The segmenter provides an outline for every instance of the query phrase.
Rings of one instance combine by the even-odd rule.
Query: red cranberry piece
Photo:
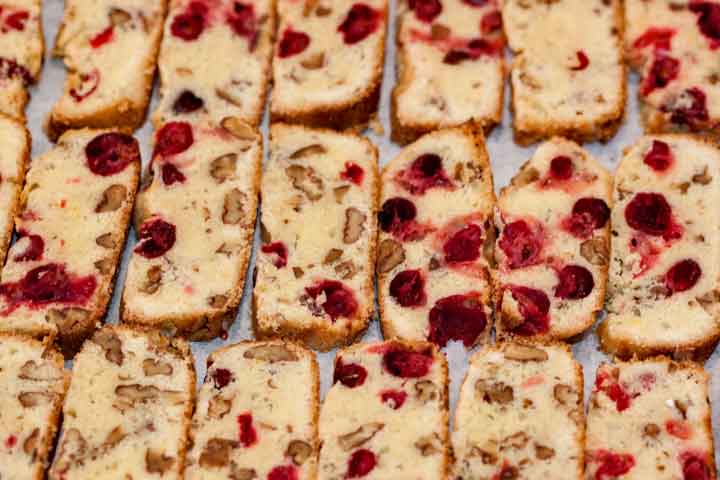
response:
[[[100,82],[100,75],[99,70],[95,69],[88,73],[82,73],[79,75],[80,83],[77,87],[74,87],[69,90],[69,93],[76,102],[80,102],[95,92]]]
[[[512,465],[506,460],[504,460],[503,463],[498,472],[493,475],[492,480],[510,480],[518,478],[518,468]]]
[[[5,444],[6,448],[11,449],[17,444],[17,436],[13,435],[9,435],[11,436],[8,436],[5,442]]]
[[[524,220],[518,220],[505,226],[503,230],[499,245],[502,250],[508,258],[508,264],[511,269],[521,268],[536,264],[539,260],[542,243],[538,237]]]
[[[396,179],[401,186],[413,195],[422,195],[429,189],[437,187],[440,188],[448,188],[452,187],[452,183],[445,173],[441,157],[435,154],[430,153],[421,155],[415,159],[409,169],[405,169],[397,174]]]
[[[256,17],[253,5],[235,1],[233,4],[232,12],[227,16],[227,21],[230,26],[237,35],[248,38],[252,41],[256,35]]]
[[[720,4],[707,1],[701,1],[693,0],[688,6],[689,10],[697,14],[698,14],[698,26],[703,35],[714,41],[720,41]]]
[[[610,480],[625,474],[629,472],[635,465],[635,460],[633,456],[629,454],[619,454],[604,450],[601,450],[594,453],[592,457],[593,461],[600,463],[595,475],[595,480]]]
[[[314,299],[323,292],[326,298],[325,302],[321,305],[326,313],[330,316],[333,321],[340,317],[350,317],[357,311],[358,305],[352,292],[339,281],[323,280],[313,286],[305,289],[306,293]]]
[[[343,39],[346,44],[354,44],[363,40],[377,30],[380,22],[380,12],[363,3],[356,3],[351,8],[342,24],[338,27],[338,31],[343,34]]]
[[[445,259],[448,263],[465,262],[469,262],[474,261],[479,258],[483,240],[482,231],[480,227],[474,224],[470,224],[455,233],[451,238],[447,240],[443,246],[443,250],[445,255]]]
[[[691,289],[698,281],[701,275],[701,268],[696,261],[689,259],[685,259],[674,264],[668,271],[665,276],[665,283],[668,289],[673,293],[682,292]]]
[[[677,78],[680,70],[680,62],[676,59],[667,55],[663,55],[655,58],[643,82],[641,89],[641,93],[646,96],[656,89],[661,89],[667,86],[673,80]]]
[[[362,185],[364,177],[364,172],[363,168],[356,164],[351,162],[345,162],[345,170],[340,174],[340,178],[344,180],[349,181],[357,185]]]
[[[194,1],[189,4],[187,8],[183,13],[176,16],[171,25],[171,34],[186,41],[192,41],[198,38],[205,28],[206,18],[208,14],[208,7],[203,3]]]
[[[341,357],[337,359],[335,366],[333,379],[333,383],[337,383],[338,381],[348,388],[354,388],[363,385],[367,377],[367,370],[359,364],[354,363],[344,364]]]
[[[381,402],[389,407],[394,410],[397,410],[402,407],[407,397],[407,392],[400,390],[386,390],[381,392]]]
[[[704,92],[695,86],[682,92],[672,107],[663,106],[662,111],[672,111],[670,120],[676,124],[682,125],[695,126],[699,123],[708,121],[709,117],[706,102],[706,96]]]
[[[491,42],[483,38],[477,38],[469,41],[467,47],[470,51],[471,57],[474,59],[478,58],[484,55],[494,55],[498,53],[501,48],[502,43],[501,45],[496,42]]]
[[[671,419],[666,422],[665,426],[668,434],[674,437],[686,440],[692,437],[692,429],[688,422],[681,420]]]
[[[671,208],[664,196],[662,194],[641,192],[636,194],[633,199],[629,202],[625,209],[625,219],[630,227],[652,236],[660,236],[666,233],[671,227]]]
[[[596,377],[595,386],[595,391],[604,392],[616,405],[616,411],[621,412],[629,408],[631,403],[631,397],[623,387],[618,383],[617,379],[613,378],[607,371],[600,371]]]
[[[383,365],[386,371],[394,376],[402,378],[419,378],[427,375],[434,360],[430,351],[424,352],[418,352],[409,350],[396,346],[387,350],[383,357]]]
[[[255,429],[253,425],[253,417],[251,413],[247,412],[237,416],[237,421],[239,428],[239,440],[245,448],[249,447],[257,443],[258,439],[257,431]]]
[[[192,92],[188,90],[183,90],[173,104],[173,109],[174,113],[179,114],[191,113],[201,109],[204,105],[204,101],[199,97],[198,97]]]
[[[571,158],[562,155],[555,157],[551,160],[550,165],[549,173],[552,178],[558,180],[567,180],[571,178],[573,174],[574,168]]]
[[[233,378],[232,373],[228,370],[223,368],[219,368],[212,371],[211,377],[214,383],[215,388],[221,389],[228,385]]]
[[[85,147],[85,151],[88,167],[95,175],[108,176],[116,174],[122,171],[131,163],[140,162],[140,155],[138,143],[132,136],[120,133],[111,132],[101,134],[93,138]]]
[[[310,43],[310,38],[306,33],[294,31],[288,27],[284,32],[278,47],[278,56],[281,58],[287,58],[300,53],[308,47]]]
[[[606,202],[601,199],[589,197],[584,197],[576,201],[573,207],[572,214],[563,224],[566,230],[576,237],[582,239],[590,237],[595,229],[604,227],[609,219],[610,215],[610,210]]]
[[[112,40],[114,32],[114,27],[111,25],[90,39],[90,44],[92,48],[96,49],[109,42]]]
[[[181,153],[188,149],[194,142],[193,132],[190,124],[186,122],[169,122],[162,127],[156,134],[156,144],[153,153],[153,157],[159,155],[164,157]]]
[[[666,51],[670,50],[671,44],[671,40],[675,32],[673,29],[667,28],[661,28],[651,27],[639,37],[635,41],[632,45],[636,48],[644,48],[648,46],[652,46],[656,49]]]
[[[42,260],[44,248],[44,241],[41,236],[34,234],[28,234],[28,232],[20,230],[20,234],[21,238],[27,238],[29,243],[25,251],[15,256],[14,261],[18,262]]]
[[[485,14],[481,20],[480,27],[481,31],[484,35],[488,35],[495,32],[500,30],[502,27],[502,17],[499,11],[495,10]]]
[[[22,31],[25,29],[25,24],[29,17],[29,12],[23,10],[21,11],[14,12],[7,16],[5,20],[5,24],[10,28],[15,30]]]
[[[182,172],[174,165],[169,163],[165,163],[162,167],[162,175],[163,183],[168,186],[173,184],[177,182],[185,182],[186,178]]]
[[[402,307],[413,307],[425,305],[427,297],[424,289],[425,281],[421,270],[406,270],[397,274],[392,280],[389,287],[389,293]]]
[[[273,262],[274,266],[278,268],[284,268],[287,264],[288,252],[286,247],[283,242],[274,242],[261,246],[261,252],[269,254],[275,254],[276,256]]]
[[[349,478],[358,478],[363,477],[370,473],[376,467],[376,459],[375,455],[372,451],[365,449],[360,449],[353,452],[348,462],[348,471],[346,477]]]
[[[19,64],[14,60],[9,58],[0,57],[0,78],[20,78],[25,86],[28,86],[33,80],[33,78],[29,71],[23,66]]]
[[[443,348],[450,340],[462,341],[466,347],[471,347],[487,325],[486,315],[477,295],[471,294],[458,294],[439,299],[429,313],[429,329],[428,340]]]
[[[156,217],[146,220],[141,226],[138,234],[139,242],[133,251],[147,258],[156,258],[162,255],[172,248],[176,239],[176,226]]]
[[[398,230],[402,225],[415,219],[417,213],[415,205],[411,201],[401,197],[393,197],[384,202],[378,215],[380,226],[383,231],[388,232],[392,232]]]
[[[594,287],[594,280],[591,272],[584,267],[576,265],[567,265],[558,274],[559,282],[554,291],[555,296],[562,299],[581,299],[587,297],[592,291]]]
[[[443,59],[443,63],[451,65],[456,65],[466,60],[469,60],[471,57],[469,53],[463,50],[452,49],[448,52]]]
[[[682,466],[683,480],[712,480],[713,476],[705,455],[693,452],[686,452],[680,455],[680,462]]]
[[[267,480],[298,480],[298,476],[297,469],[294,465],[287,465],[283,466],[279,466],[275,467],[270,471],[268,475]]]
[[[514,286],[510,288],[512,297],[518,304],[519,311],[523,319],[523,323],[513,329],[513,333],[520,335],[529,336],[541,334],[547,332],[549,328],[549,320],[548,315],[550,306],[550,302],[547,296],[543,291],[523,286]]]
[[[442,5],[440,0],[408,0],[409,8],[414,11],[416,16],[419,20],[430,24],[442,11]]]
[[[586,69],[590,62],[586,54],[582,50],[578,50],[576,53],[577,61],[578,59],[578,64],[572,67],[571,66],[571,70],[576,71],[580,71]]]
[[[484,6],[487,4],[488,0],[462,0],[466,5],[477,8],[480,7]]]
[[[669,145],[667,143],[657,140],[653,140],[652,146],[645,156],[643,161],[647,165],[653,169],[653,170],[661,172],[667,170],[673,162],[673,155]]]

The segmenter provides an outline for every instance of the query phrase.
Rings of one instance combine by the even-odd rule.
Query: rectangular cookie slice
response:
[[[685,135],[645,136],[626,150],[615,175],[612,227],[613,232],[606,317],[598,331],[603,350],[623,358],[634,356],[644,357],[665,353],[678,359],[691,358],[701,359],[710,355],[720,337],[720,150],[708,142]]]
[[[167,6],[167,0],[66,0],[62,23],[56,37],[53,55],[63,58],[68,71],[62,95],[53,107],[47,119],[46,130],[51,140],[55,141],[65,130],[85,127],[98,128],[120,128],[131,131],[137,129],[143,122],[149,101]]]
[[[2,271],[0,287],[0,331],[22,333],[37,338],[49,336],[54,338],[65,355],[71,357],[102,320],[112,293],[115,273],[124,245],[138,182],[140,167],[140,153],[137,141],[131,136],[117,132],[86,129],[66,132],[53,149],[33,159],[21,197],[20,213],[16,219],[15,227],[19,237],[8,252],[8,259]]]
[[[504,86],[504,63],[503,58],[505,41],[497,1],[442,0],[426,1],[403,0],[398,4],[397,55],[398,82],[392,97],[392,138],[402,144],[416,140],[421,134],[440,128],[456,126],[469,121],[488,130],[501,121]]]
[[[316,349],[324,351],[350,343],[365,330],[374,309],[373,267],[375,262],[377,227],[376,223],[378,180],[377,166],[378,150],[365,138],[357,135],[275,123],[270,132],[270,158],[264,169],[261,188],[262,200],[261,246],[256,265],[257,277],[253,295],[255,332],[260,338],[279,337],[296,339]]]
[[[20,122],[0,113],[0,137],[2,141],[0,145],[0,262],[4,263],[13,232],[14,221],[20,207],[20,194],[23,187],[26,169],[30,161],[31,138],[29,132]]]
[[[72,377],[63,409],[63,430],[49,474],[49,480],[100,479],[182,479],[195,393],[195,375],[192,357],[187,343],[178,339],[170,340],[156,331],[145,331],[119,326],[105,326],[86,342],[74,361]]]
[[[612,202],[612,180],[610,175],[596,159],[574,142],[556,137],[540,145],[500,194],[495,219],[499,234],[495,250],[498,267],[495,272],[496,320],[496,331],[499,337],[534,336],[568,339],[585,332],[594,322],[596,313],[603,309],[608,271],[610,238],[610,206]]]
[[[379,240],[377,265],[379,300],[382,327],[385,338],[398,338],[406,340],[428,340],[443,348],[449,341],[462,341],[468,348],[489,338],[492,327],[492,302],[490,270],[495,233],[492,216],[495,199],[491,170],[482,132],[463,127],[443,130],[427,134],[407,147],[383,168],[379,220]]]
[[[455,460],[454,478],[458,480],[485,479],[583,479],[584,435],[585,435],[582,366],[573,359],[571,349],[565,344],[500,343],[474,354],[460,392],[452,437]]]
[[[511,74],[512,104],[515,140],[523,145],[555,135],[562,135],[580,142],[609,139],[615,134],[623,118],[626,93],[622,40],[623,27],[622,0],[560,0],[554,1],[532,0],[503,0],[502,16],[509,45],[514,55]]]
[[[650,360],[611,364],[603,363],[598,369],[587,417],[586,462],[586,476],[587,480],[617,478],[628,480],[662,479],[711,480],[716,478],[708,385],[709,377],[701,365],[690,362],[676,363],[662,356]]]
[[[257,0],[249,3],[232,0],[202,1],[171,0],[158,62],[160,77],[161,101],[152,118],[157,127],[174,119],[191,119],[207,116],[217,124],[226,116],[236,117],[256,127],[261,120],[269,84],[275,26],[274,0]]]
[[[259,132],[235,117],[226,117],[220,126],[208,120],[167,122],[155,135],[153,156],[135,211],[135,229],[139,240],[131,257],[121,304],[121,321],[160,328],[197,340],[206,340],[217,337],[227,330],[234,320],[242,295],[255,225],[262,154],[262,140]]]
[[[54,445],[55,436],[60,422],[60,412],[69,381],[69,375],[64,369],[64,358],[51,347],[36,340],[21,336],[0,334],[0,362],[3,366],[0,370],[0,440],[2,444],[0,451],[0,478],[7,479],[43,480],[46,465]]]
[[[431,344],[423,342],[406,342],[394,340],[380,343],[360,344],[338,352],[335,361],[334,384],[326,394],[320,413],[320,431],[319,480],[337,480],[347,478],[435,480],[448,478],[451,459],[448,437],[448,372],[445,357]]]
[[[208,373],[198,395],[198,401],[191,433],[193,447],[189,453],[185,479],[189,480],[236,479],[314,480],[317,473],[317,429],[319,402],[319,387],[318,366],[313,353],[295,344],[281,341],[244,342],[217,350],[208,357]]]
[[[384,67],[384,47],[387,23],[388,0],[366,0],[360,3],[353,0],[277,0],[279,23],[273,65],[273,89],[270,109],[272,121],[303,124],[309,126],[339,129],[363,129],[377,110]]]

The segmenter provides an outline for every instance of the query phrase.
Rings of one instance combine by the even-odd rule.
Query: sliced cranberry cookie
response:
[[[541,336],[566,339],[582,333],[594,323],[596,313],[603,308],[608,269],[610,236],[610,208],[612,192],[611,176],[589,153],[573,142],[556,137],[542,144],[500,194],[495,219],[499,234],[495,250],[497,264],[495,293],[497,305],[496,331],[500,337],[517,336]]]
[[[407,147],[383,169],[379,218],[379,240],[377,264],[379,300],[383,332],[386,338],[396,337],[407,340],[428,340],[443,348],[451,340],[462,341],[467,348],[487,339],[492,328],[491,287],[490,268],[495,237],[492,214],[495,201],[491,171],[482,133],[468,128],[453,128],[427,134]]]
[[[339,129],[363,128],[377,110],[384,67],[384,45],[386,33],[388,0],[277,0],[279,22],[273,67],[273,90],[271,100],[271,120]]]
[[[49,114],[46,130],[51,140],[56,140],[64,130],[83,127],[137,129],[143,122],[150,97],[159,47],[167,5],[165,0],[66,0],[63,20],[55,41],[54,55],[63,58],[68,71],[62,95]]]
[[[511,75],[513,121],[516,141],[524,145],[555,135],[567,136],[578,141],[605,140],[613,136],[623,119],[626,91],[622,39],[623,27],[622,0],[503,0],[502,16],[509,45],[515,55]]]
[[[574,360],[570,348],[563,344],[500,343],[474,354],[462,387],[455,416],[455,425],[452,437],[455,460],[454,480],[491,479],[582,479],[584,436],[583,374],[581,365]]]
[[[262,243],[257,259],[254,297],[255,333],[261,337],[280,337],[297,339],[316,349],[325,351],[340,345],[349,344],[364,331],[374,310],[374,290],[373,286],[377,228],[376,224],[378,180],[377,165],[377,150],[366,138],[352,134],[277,124],[271,128],[270,157],[262,178]]]
[[[626,150],[615,176],[612,228],[613,232],[606,319],[599,328],[601,344],[605,350],[621,357],[642,356],[666,353],[679,358],[703,358],[711,353],[720,336],[720,183],[720,150],[709,143],[684,135],[645,136]]]
[[[67,131],[53,149],[33,159],[21,197],[22,206],[15,222],[19,238],[9,250],[0,285],[0,331],[21,333],[36,337],[53,337],[67,356],[72,356],[103,319],[113,289],[114,277],[125,240],[138,182],[140,167],[140,154],[137,141],[131,136],[115,131],[86,130]]]
[[[361,344],[339,351],[335,360],[334,383],[326,395],[320,414],[320,450],[318,480],[336,480],[349,478],[438,480],[446,478],[450,467],[450,456],[448,443],[448,392],[447,363],[444,356],[431,344],[423,342],[386,341],[381,343]]]
[[[0,262],[4,262],[13,232],[14,220],[20,206],[20,194],[24,181],[26,168],[29,163],[30,147],[30,135],[26,128],[18,121],[0,114],[0,253]]]
[[[280,341],[264,342],[245,342],[220,349],[208,357],[208,373],[200,390],[192,429],[193,447],[188,454],[187,480],[235,479],[306,480],[315,480],[317,471],[317,428],[319,401],[318,367],[313,353],[297,345]]]
[[[105,326],[86,342],[74,361],[72,378],[63,409],[63,430],[49,475],[50,480],[147,478],[182,479],[195,393],[195,374],[189,346],[183,340],[169,340],[158,332],[146,332],[125,327]]]
[[[161,328],[197,340],[211,339],[223,333],[233,321],[241,298],[251,249],[258,201],[262,148],[260,133],[236,117],[226,117],[220,126],[206,120],[168,122],[156,132],[152,161],[135,209],[135,228],[139,242],[133,249],[122,299],[121,315],[122,321]]]
[[[501,121],[504,85],[504,39],[501,16],[497,0],[403,0],[398,3],[400,10],[397,35],[399,81],[394,91],[392,105],[393,139],[402,143],[413,141],[422,134],[443,127],[457,126],[469,120],[488,129]]]
[[[716,477],[708,386],[709,376],[700,365],[689,362],[678,363],[660,357],[649,360],[627,363],[603,364],[599,367],[587,417],[586,460],[586,478],[598,480],[620,478],[629,480],[654,479],[712,480]]]

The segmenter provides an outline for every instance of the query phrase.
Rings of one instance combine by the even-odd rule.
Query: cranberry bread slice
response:
[[[166,123],[156,134],[153,156],[143,191],[139,194],[135,214],[135,224],[139,239],[130,261],[121,305],[121,318],[125,322],[161,328],[197,340],[208,340],[222,334],[234,320],[242,294],[255,225],[262,154],[261,135],[236,117],[226,117],[220,125],[200,120],[193,122],[178,121]]]
[[[166,10],[166,0],[67,0],[65,4],[64,17],[55,41],[54,55],[63,58],[68,71],[62,95],[50,111],[46,127],[48,136],[54,141],[67,129],[86,127],[99,128],[118,128],[131,131],[137,129],[142,124],[149,101]]]
[[[509,45],[515,55],[511,72],[512,104],[515,138],[518,143],[526,145],[540,139],[559,134],[582,142],[598,139],[606,140],[613,136],[622,121],[626,96],[625,73],[622,45],[623,22],[622,11],[622,0],[564,0],[550,1],[504,0],[502,14]]]
[[[600,325],[599,334],[603,349],[620,357],[643,356],[666,353],[679,358],[703,358],[709,355],[720,338],[720,220],[720,150],[705,141],[683,135],[646,136],[626,150],[615,176],[612,228],[613,233],[606,320]]]
[[[20,122],[0,113],[0,136],[2,143],[0,147],[0,262],[4,262],[13,233],[14,219],[18,212],[20,205],[20,194],[24,183],[25,173],[29,160],[31,141],[29,132]]]
[[[388,0],[277,0],[279,19],[278,35],[273,64],[273,89],[270,108],[272,120],[313,126],[339,129],[364,128],[377,109],[383,73]]]
[[[402,0],[399,5],[397,40],[398,52],[398,83],[393,92],[392,107],[393,139],[402,143],[414,141],[422,134],[439,128],[456,126],[471,121],[488,130],[501,121],[504,86],[504,70],[503,53],[505,41],[502,30],[502,20],[496,0],[484,1],[453,0],[431,1]]]
[[[69,378],[65,370],[63,357],[52,348],[38,341],[21,336],[0,334],[0,386],[0,438],[3,448],[0,449],[0,477],[10,479],[42,480],[60,421],[60,413]]]
[[[63,430],[49,475],[50,480],[149,478],[182,479],[190,425],[194,405],[195,377],[192,357],[188,344],[181,340],[169,340],[156,331],[145,331],[119,326],[105,326],[86,342],[74,361],[72,378],[63,409]]]
[[[364,331],[374,310],[373,268],[375,261],[377,228],[376,224],[378,179],[377,166],[377,149],[366,139],[357,135],[275,123],[270,132],[270,157],[262,178],[262,245],[257,258],[254,298],[255,332],[260,338],[277,337],[297,339],[316,349],[326,351],[339,345],[349,344]]]
[[[206,1],[171,0],[158,62],[161,81],[161,102],[153,116],[154,123],[159,126],[171,120],[186,119],[208,115],[216,124],[228,116],[237,117],[255,126],[260,122],[269,84],[275,26],[274,0],[259,0],[248,3],[234,0]]]
[[[264,342],[245,342],[220,349],[208,357],[208,373],[200,390],[192,429],[193,447],[188,454],[187,480],[237,479],[283,479],[310,480],[316,478],[317,468],[319,387],[318,366],[313,353],[295,344],[278,341]]]
[[[21,333],[36,337],[53,337],[67,356],[72,356],[102,320],[112,293],[115,273],[124,244],[138,181],[140,166],[140,154],[137,142],[133,137],[115,131],[87,130],[67,131],[53,149],[33,159],[21,197],[22,207],[15,226],[20,238],[9,250],[0,285],[0,331]]]
[[[677,363],[661,357],[643,361],[600,365],[591,397],[587,421],[586,458],[586,475],[587,480],[603,478],[642,479],[654,478],[661,479],[711,480],[716,478],[708,385],[709,377],[700,365],[689,362]]]
[[[495,273],[496,311],[500,313],[496,319],[496,331],[499,337],[524,336],[540,336],[567,339],[582,333],[594,323],[596,313],[603,308],[608,271],[610,232],[610,208],[612,192],[612,177],[590,154],[574,142],[556,137],[540,145],[530,160],[524,164],[508,186],[501,191],[495,218],[499,234],[495,251],[498,267]]]
[[[396,337],[407,340],[429,340],[443,348],[450,340],[462,341],[468,347],[488,339],[492,326],[490,263],[495,236],[492,215],[495,200],[491,171],[482,133],[465,126],[429,133],[407,147],[383,169],[381,205],[379,215],[379,241],[377,265],[379,301],[383,332],[386,338]]]
[[[379,343],[355,345],[338,353],[335,361],[334,384],[327,393],[320,411],[320,431],[319,480],[337,480],[346,478],[435,480],[447,478],[450,466],[450,452],[448,438],[448,372],[446,359],[433,345],[423,342],[404,342],[395,340]]]

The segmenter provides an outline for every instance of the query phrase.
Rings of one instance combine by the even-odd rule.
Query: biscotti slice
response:
[[[297,345],[280,341],[264,342],[245,342],[220,349],[208,357],[208,373],[198,395],[198,402],[191,432],[193,447],[188,454],[187,480],[237,479],[315,480],[317,471],[317,426],[319,403],[319,389],[318,366],[313,353]]]
[[[340,345],[349,344],[364,331],[374,310],[374,290],[373,286],[377,228],[376,224],[378,179],[377,167],[378,151],[366,138],[352,134],[277,124],[271,127],[270,157],[262,177],[262,244],[257,257],[254,308],[255,333],[263,338],[278,337],[297,339],[316,349],[325,351]]]
[[[4,262],[12,236],[15,216],[17,215],[20,205],[20,195],[23,185],[27,166],[29,162],[30,148],[30,135],[26,128],[18,121],[4,115],[0,114],[0,166],[0,262]]]
[[[586,476],[587,480],[618,478],[629,480],[654,479],[712,480],[716,478],[707,374],[700,365],[689,362],[678,363],[659,357],[651,360],[612,364],[602,363],[598,370],[587,417],[586,460]]]
[[[613,136],[622,121],[626,96],[625,73],[622,45],[623,22],[622,15],[622,0],[563,0],[551,1],[503,0],[502,16],[509,45],[514,54],[511,75],[513,121],[516,142],[524,145],[555,135],[562,135],[579,141],[606,140]]]
[[[454,480],[491,479],[572,479],[579,480],[583,479],[584,431],[583,374],[581,365],[574,360],[570,348],[562,344],[500,343],[476,353],[472,358],[460,394],[456,411],[452,441],[455,458]]]
[[[539,336],[567,339],[582,333],[594,323],[596,313],[603,308],[608,271],[610,236],[610,208],[612,192],[611,176],[589,153],[573,142],[559,138],[554,138],[541,145],[500,194],[495,219],[499,234],[495,251],[498,267],[496,273],[496,331],[499,337],[522,336]]]
[[[468,128],[453,128],[427,134],[407,147],[383,169],[379,218],[379,240],[377,266],[379,301],[383,332],[386,338],[396,337],[407,340],[428,340],[443,348],[451,340],[462,341],[467,348],[486,340],[492,328],[491,288],[490,267],[495,236],[492,214],[495,201],[491,171],[482,133]]]
[[[352,0],[277,0],[279,23],[273,65],[273,90],[271,100],[271,119],[275,121],[344,130],[363,128],[377,110],[384,67],[384,45],[386,33],[388,0],[366,0],[359,2]]]
[[[156,134],[152,161],[135,209],[135,224],[139,242],[135,247],[130,262],[121,304],[122,321],[160,328],[197,340],[207,340],[222,334],[234,320],[242,294],[255,225],[262,153],[260,133],[235,117],[226,117],[221,125],[199,120],[194,122],[176,121],[165,124]]]
[[[55,141],[64,130],[83,127],[137,129],[143,121],[149,101],[166,10],[166,0],[67,0],[65,4],[64,17],[55,41],[54,55],[63,58],[68,71],[62,94],[49,115],[46,128],[49,137]]]
[[[450,466],[448,434],[448,392],[447,363],[444,356],[431,344],[423,342],[386,341],[382,343],[360,344],[338,352],[335,362],[334,384],[327,393],[321,408],[319,429],[320,433],[319,480],[337,480],[346,478],[435,480],[447,478]]]
[[[63,410],[63,430],[49,474],[50,480],[97,479],[182,479],[195,394],[195,375],[192,358],[188,344],[179,339],[169,340],[156,331],[146,332],[125,327],[105,326],[86,342],[74,361],[72,377]]]
[[[87,130],[67,131],[53,149],[33,159],[21,197],[22,207],[15,223],[19,238],[9,250],[0,285],[0,331],[21,333],[37,337],[53,336],[66,356],[71,356],[102,320],[112,293],[115,273],[124,244],[138,182],[140,166],[140,154],[137,142],[133,137],[115,131]]]
[[[244,2],[232,0],[202,1],[171,0],[158,62],[161,82],[161,101],[152,118],[157,127],[169,121],[207,116],[218,123],[227,116],[237,117],[253,125],[260,123],[269,84],[275,26],[274,0],[259,0]]]
[[[69,375],[65,372],[63,357],[52,348],[38,341],[20,336],[0,334],[0,434],[2,445],[0,449],[0,478],[8,479],[42,480],[58,428],[63,400],[68,385]]]
[[[605,350],[621,357],[644,356],[665,353],[681,358],[703,358],[711,353],[720,336],[720,150],[708,143],[685,135],[645,136],[626,150],[615,176],[612,228],[613,232],[606,319],[599,328],[601,344]]]
[[[439,128],[456,126],[471,121],[487,130],[501,121],[504,85],[504,66],[503,57],[505,41],[502,26],[502,20],[496,0],[484,1],[460,0],[402,0],[399,4],[397,39],[398,53],[398,83],[393,92],[392,109],[393,139],[402,143],[413,141],[422,134]]]

